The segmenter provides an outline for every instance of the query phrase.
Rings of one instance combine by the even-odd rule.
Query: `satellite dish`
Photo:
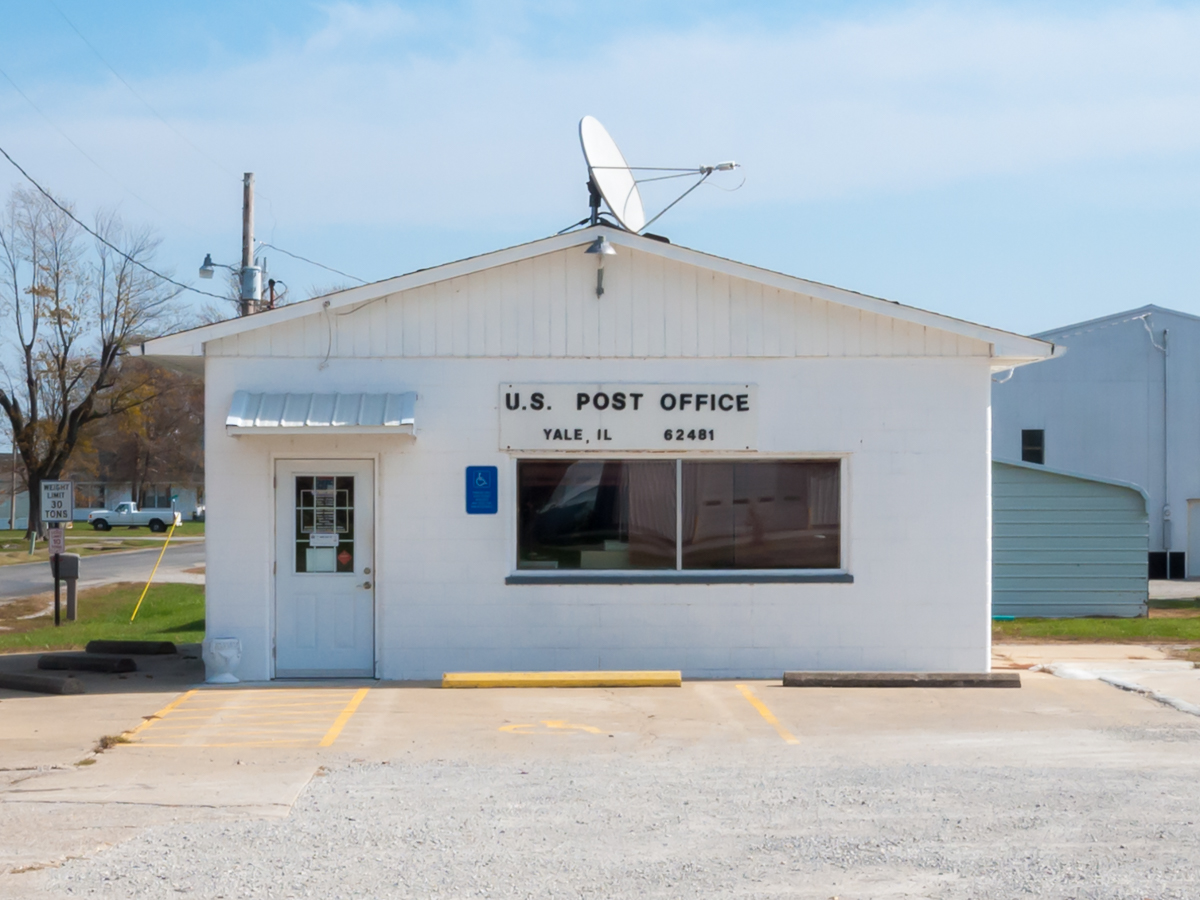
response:
[[[641,231],[646,225],[646,218],[640,193],[632,171],[615,142],[601,123],[592,116],[584,116],[579,125],[581,146],[587,163],[590,180],[621,226],[634,233]]]
[[[583,225],[595,226],[600,223],[600,206],[603,201],[621,228],[634,233],[641,233],[687,196],[703,184],[716,172],[729,172],[741,167],[733,161],[695,167],[629,166],[616,144],[605,128],[594,117],[586,116],[579,123],[580,139],[588,170],[590,216],[561,230],[561,234]],[[653,216],[647,219],[638,185],[644,182],[658,182],[678,178],[696,178],[690,186]],[[654,173],[638,179],[634,172]]]

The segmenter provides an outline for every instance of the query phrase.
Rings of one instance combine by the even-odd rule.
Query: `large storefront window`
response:
[[[684,462],[682,466],[682,567],[686,569],[831,569],[840,566],[839,469],[838,462],[784,461],[746,462]]]
[[[673,569],[676,565],[676,477],[674,461],[520,461],[519,466],[519,568],[531,569]]]
[[[699,570],[836,569],[841,565],[840,528],[840,463],[836,461],[796,461],[524,460],[518,461],[518,569],[674,569]]]

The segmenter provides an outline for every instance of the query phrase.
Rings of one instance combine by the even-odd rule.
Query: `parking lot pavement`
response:
[[[1162,703],[1173,706],[1181,711],[1200,716],[1200,670],[1190,661],[1174,657],[1169,646],[1114,644],[1105,645],[1064,643],[1051,644],[1015,644],[997,645],[993,654],[994,658],[1013,667],[1026,669],[1036,666],[1061,678],[1080,680],[1099,680],[1120,689],[1142,693]]]
[[[1175,600],[1200,599],[1200,580],[1192,579],[1188,580],[1150,580],[1148,594],[1150,600]]]
[[[189,690],[129,735],[130,742],[142,747],[165,748],[194,747],[248,749],[271,748],[316,748],[331,746],[368,693],[368,688],[323,687],[307,689]]]
[[[29,897],[288,896],[355,897],[567,896],[890,897],[1194,897],[1199,895],[1200,719],[1108,683],[1026,671],[1022,689],[792,689],[775,682],[685,682],[682,688],[446,691],[424,687],[361,683],[205,689],[144,696],[121,694],[0,700],[0,768],[8,767],[8,735],[43,721],[57,721],[57,767],[4,774],[0,806],[0,895]],[[130,740],[77,767],[72,756],[88,740],[124,729]]]

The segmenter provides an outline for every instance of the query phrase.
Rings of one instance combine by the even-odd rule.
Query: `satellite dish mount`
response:
[[[590,175],[587,184],[589,192],[589,204],[591,212],[587,223],[592,226],[597,225],[600,221],[600,206],[603,198],[597,185],[594,179]]]

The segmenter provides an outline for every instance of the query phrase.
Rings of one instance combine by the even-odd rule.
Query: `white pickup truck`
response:
[[[89,512],[88,521],[96,531],[107,531],[115,527],[135,527],[148,526],[152,532],[164,532],[173,521],[177,526],[182,521],[179,513],[170,509],[139,509],[135,502],[121,502],[112,510],[102,509]]]

